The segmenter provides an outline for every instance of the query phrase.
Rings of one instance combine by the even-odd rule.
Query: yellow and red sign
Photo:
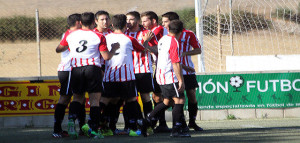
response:
[[[45,115],[54,115],[55,108],[60,96],[59,92],[60,88],[60,84],[58,80],[45,80],[37,82],[31,82],[29,80],[25,81],[0,81],[0,116],[22,116]],[[86,93],[86,111],[89,112],[90,106],[88,96]],[[137,98],[141,106],[142,106],[140,97]],[[121,110],[122,112],[122,107]]]

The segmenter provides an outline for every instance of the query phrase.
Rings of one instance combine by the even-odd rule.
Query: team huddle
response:
[[[171,132],[170,137],[192,137],[188,133],[191,128],[198,132],[204,130],[195,123],[198,110],[196,96],[196,88],[199,86],[196,80],[195,71],[191,56],[196,55],[201,53],[201,47],[198,40],[193,32],[185,29],[176,12],[168,12],[162,15],[162,26],[158,25],[158,17],[156,13],[152,11],[148,11],[141,13],[134,11],[129,12],[125,15],[121,14],[114,15],[111,20],[107,11],[99,11],[96,13],[87,12],[80,14],[73,14],[68,17],[68,22],[69,28],[64,34],[60,43],[56,49],[56,53],[61,53],[61,62],[58,67],[58,77],[61,84],[60,94],[60,98],[56,106],[54,117],[54,131],[52,136],[56,138],[69,136],[76,138],[80,135],[85,135],[92,138],[102,138],[105,136],[122,135],[137,136],[147,136],[154,133],[165,132]],[[167,126],[165,116],[165,110],[172,107],[172,111],[173,125],[171,129]],[[69,103],[68,127],[68,131],[63,131],[61,125],[65,114],[65,110]],[[189,123],[187,125],[184,115],[183,109],[185,101],[184,90],[188,98]],[[123,105],[124,129],[120,130],[116,126],[120,113],[120,109]],[[85,97],[86,92],[88,93],[90,106],[90,115],[86,124]],[[143,113],[137,100],[138,92],[140,96],[143,106]],[[78,120],[79,128],[78,133],[75,128],[75,121]],[[72,95],[74,99],[70,103]],[[152,103],[150,93],[152,93]]]

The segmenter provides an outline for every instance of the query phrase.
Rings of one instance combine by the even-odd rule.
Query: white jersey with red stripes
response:
[[[58,66],[57,71],[71,71],[71,65],[70,61],[71,61],[70,55],[70,51],[68,50],[64,50],[66,51],[61,52],[61,61],[59,65]],[[63,34],[62,39],[66,36],[64,35],[69,35],[72,31],[70,30],[68,30]]]
[[[149,51],[140,51],[142,52],[136,51],[132,51],[133,61],[134,68],[134,72],[135,74],[144,73],[153,73],[152,65],[151,56]],[[128,29],[125,33],[125,34],[134,38],[137,39],[140,44],[143,44],[144,42],[142,38],[142,36],[148,32],[149,31],[143,28],[139,31],[135,32],[130,32]],[[157,45],[157,42],[155,38],[154,38],[149,41],[149,45],[152,46]]]
[[[192,31],[184,29],[180,37],[179,45],[180,44],[179,50],[179,54],[180,56],[183,52],[187,52],[193,50],[192,47],[195,49],[197,48],[201,48],[201,45],[200,45],[198,40],[196,36]],[[194,64],[193,63],[190,55],[186,56],[180,57],[181,64],[185,65],[186,66],[194,68]],[[183,75],[195,74],[195,72],[192,73],[192,72],[189,73],[184,70],[183,71]]]
[[[110,29],[107,29],[107,32],[100,32],[97,28],[93,28],[95,29],[92,31],[94,31],[101,34],[105,36],[108,35],[108,34],[114,32]],[[105,65],[105,61],[102,56],[101,54],[100,57],[100,61],[101,65]]]
[[[156,71],[156,80],[159,85],[162,85],[174,83],[178,82],[178,80],[175,74],[172,63],[176,63],[181,61],[180,60],[178,53],[178,50],[179,44],[175,37],[174,36],[166,35],[161,38],[158,44],[158,57]]]
[[[106,60],[105,67],[105,71],[104,75],[103,82],[124,82],[128,81],[135,80],[134,70],[133,63],[132,52],[133,50],[140,51],[144,51],[144,47],[134,38],[129,36],[122,33],[111,33],[106,36],[108,50],[111,50],[111,45],[114,43],[118,43],[120,44],[120,48],[116,51],[114,56],[109,60]]]
[[[90,30],[78,29],[80,30],[76,30],[69,34],[64,37],[60,44],[64,46],[69,46],[70,53],[71,59],[71,66],[74,67],[80,67],[89,65],[93,65],[101,67],[100,58],[100,51],[107,51],[106,40],[104,36],[91,30]]]

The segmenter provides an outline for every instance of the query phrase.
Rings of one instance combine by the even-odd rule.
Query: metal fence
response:
[[[136,0],[126,1],[118,0],[110,1],[84,0],[80,2],[74,2],[70,0],[62,1],[57,0],[49,2],[44,1],[34,2],[23,2],[22,0],[8,1],[0,0],[4,4],[0,6],[0,77],[19,77],[42,76],[57,76],[56,68],[60,61],[60,55],[55,53],[55,48],[59,43],[61,35],[66,29],[66,20],[67,16],[73,13],[81,13],[86,11],[95,12],[99,10],[105,10],[112,14],[125,13],[134,10],[141,12],[152,10],[156,12],[159,16],[168,11],[175,11],[180,13],[180,19],[185,23],[185,27],[196,32],[194,2],[194,0],[179,0],[167,1],[155,0],[151,1],[141,0]],[[203,17],[199,17],[197,20],[202,23],[201,28],[203,33],[199,38],[204,40],[202,44],[203,50],[203,66],[206,73],[215,72],[226,72],[226,56],[274,55],[281,55],[300,54],[300,45],[299,6],[300,0],[200,0]],[[39,27],[40,43],[36,43],[36,9],[38,9],[39,15]],[[193,55],[193,60],[198,72],[198,57]],[[45,22],[50,20],[52,22]]]

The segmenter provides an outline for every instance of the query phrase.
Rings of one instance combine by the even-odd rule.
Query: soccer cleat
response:
[[[112,133],[115,135],[129,135],[130,130],[126,129],[122,130],[117,129]]]
[[[53,132],[52,137],[55,138],[59,138],[68,137],[69,135],[67,131],[62,131],[57,133]]]
[[[189,123],[188,127],[191,128],[192,128],[196,131],[203,131],[203,128],[199,127],[196,123]]]
[[[154,133],[152,128],[150,127],[148,127],[147,130],[147,135],[153,135]]]
[[[78,135],[75,128],[75,124],[73,120],[74,119],[70,119],[68,123],[68,133],[71,138],[76,139],[78,138]]]
[[[105,138],[104,137],[101,133],[100,131],[96,132],[95,131],[91,131],[89,135],[90,138],[99,139]]]
[[[180,132],[172,132],[170,135],[170,137],[191,137],[191,135],[186,133]]]
[[[167,125],[161,125],[157,126],[154,130],[154,133],[170,133],[171,131],[170,127],[169,129]]]
[[[141,131],[139,130],[135,130],[137,131],[130,130],[129,132],[129,136],[140,136],[141,135]]]
[[[113,136],[114,134],[111,129],[105,129],[101,130],[103,136]]]

